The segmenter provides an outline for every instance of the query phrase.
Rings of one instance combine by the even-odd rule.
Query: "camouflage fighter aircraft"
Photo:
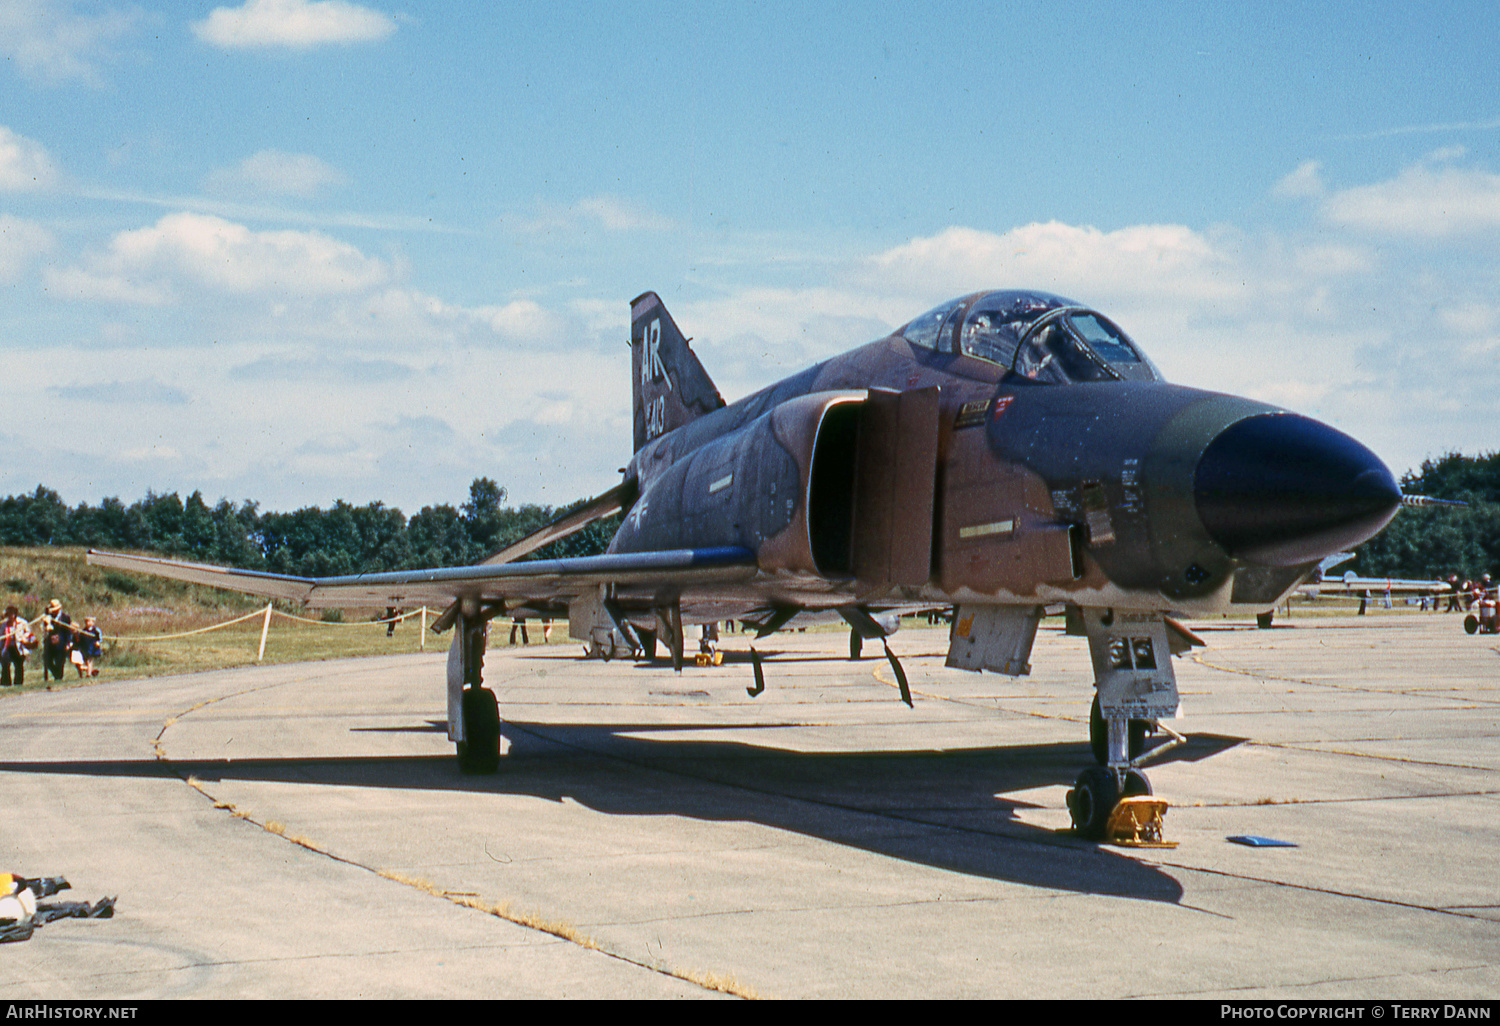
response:
[[[1079,833],[1098,838],[1119,798],[1151,793],[1141,767],[1144,732],[1179,712],[1172,656],[1197,640],[1171,617],[1271,610],[1329,555],[1373,537],[1399,509],[1403,495],[1389,470],[1368,448],[1323,423],[1264,403],[1166,383],[1141,348],[1107,317],[1068,299],[1035,291],[987,291],[946,302],[888,335],[726,405],[658,296],[648,292],[631,302],[635,450],[620,485],[478,566],[307,579],[94,551],[88,561],[323,607],[448,606],[433,628],[455,630],[448,662],[448,731],[466,773],[498,769],[500,725],[496,698],[481,681],[487,621],[498,615],[566,616],[576,638],[602,630],[666,645],[681,668],[684,625],[739,618],[769,633],[801,617],[843,617],[865,638],[884,638],[893,611],[952,608],[948,666],[1025,675],[1039,621],[1047,611],[1066,612],[1069,632],[1086,636],[1096,679],[1091,735],[1098,764],[1083,770],[1068,801]],[[619,510],[625,514],[606,555],[514,562],[532,550]]]

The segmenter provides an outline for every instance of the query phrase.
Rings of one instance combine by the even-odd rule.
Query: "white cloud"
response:
[[[143,283],[119,274],[89,271],[81,268],[49,268],[44,275],[45,287],[55,298],[127,304],[137,306],[164,306],[176,301],[176,293],[163,282]]]
[[[274,150],[261,150],[232,167],[217,169],[208,176],[206,186],[212,192],[233,195],[311,197],[327,187],[345,184],[348,179],[342,172],[313,155],[290,153]]]
[[[185,405],[190,401],[187,393],[180,389],[151,379],[146,380],[99,382],[75,382],[49,386],[48,391],[53,397],[75,399],[93,403],[134,406],[141,405]]]
[[[49,251],[55,242],[50,232],[35,223],[20,219],[8,214],[0,214],[0,282],[15,281],[39,254]]]
[[[0,124],[0,191],[29,191],[49,188],[56,182],[58,175],[51,158],[40,144],[16,133]]]
[[[1404,126],[1357,134],[1338,136],[1333,137],[1341,141],[1381,139],[1410,134],[1424,134],[1487,131],[1500,130],[1500,118],[1485,121],[1465,122],[1449,122]]]
[[[1500,309],[1491,304],[1471,301],[1445,308],[1439,312],[1439,320],[1443,327],[1458,335],[1469,337],[1493,333],[1500,324]]]
[[[282,47],[306,49],[328,44],[344,44],[381,41],[394,33],[397,27],[394,19],[380,12],[341,0],[249,0],[240,8],[215,8],[205,20],[192,24],[193,33],[202,41],[226,49],[244,49]]]
[[[303,382],[316,380],[326,383],[380,383],[402,380],[420,372],[409,366],[392,360],[368,360],[323,353],[267,356],[252,362],[228,369],[228,377],[234,380],[262,382],[277,381]]]
[[[609,195],[601,195],[581,199],[568,206],[538,202],[536,216],[520,224],[520,230],[532,234],[543,234],[562,231],[586,231],[597,228],[610,232],[645,231],[655,232],[672,230],[677,226],[669,219],[631,200]]]
[[[0,51],[12,60],[25,76],[51,83],[80,80],[92,85],[103,84],[99,64],[110,56],[110,44],[129,33],[142,16],[137,9],[115,9],[96,14],[80,14],[73,11],[73,4],[62,0],[5,0],[0,6]]]
[[[1392,235],[1429,239],[1493,232],[1500,224],[1500,176],[1476,168],[1435,167],[1425,163],[1406,168],[1393,180],[1338,191],[1328,196],[1321,208],[1324,219],[1335,226]]]
[[[257,498],[268,508],[381,498],[410,512],[434,501],[462,502],[469,479],[482,472],[506,483],[514,501],[564,502],[608,488],[629,450],[630,385],[625,302],[596,296],[575,281],[472,306],[404,286],[399,268],[317,232],[260,232],[228,219],[179,212],[111,239],[48,278],[53,287],[159,307],[110,312],[125,327],[78,332],[74,343],[50,342],[60,358],[43,360],[32,398],[15,395],[16,416],[35,445],[47,426],[90,417],[93,462],[120,475],[110,487],[129,495],[164,487]],[[1112,231],[1053,222],[994,232],[960,225],[878,251],[786,262],[784,245],[773,255],[707,263],[664,299],[730,401],[827,357],[874,339],[937,302],[980,288],[1040,288],[1070,296],[1116,317],[1174,382],[1259,398],[1324,419],[1371,445],[1401,471],[1430,454],[1431,438],[1462,447],[1500,416],[1499,307],[1486,289],[1499,270],[1492,255],[1470,246],[1455,274],[1431,256],[1423,279],[1396,248],[1317,221],[1317,203],[1300,209],[1314,219],[1302,232],[1250,234],[1177,225],[1136,225]],[[78,378],[70,351],[131,366],[125,376],[178,390],[192,401],[156,403],[145,418],[66,387]],[[605,224],[611,208],[583,201],[568,210],[573,224]]]
[[[983,287],[1023,287],[1055,292],[1095,305],[1117,297],[1153,293],[1179,300],[1218,304],[1244,295],[1244,285],[1233,248],[1181,225],[1139,225],[1108,232],[1056,222],[1030,224],[1000,234],[956,226],[929,238],[918,239],[875,256],[870,262],[871,280],[894,284],[910,291],[914,286],[939,298]]]
[[[1323,194],[1324,188],[1320,173],[1321,165],[1318,161],[1305,161],[1292,172],[1279,181],[1273,190],[1273,196],[1292,199],[1315,197]]]
[[[511,342],[537,344],[560,342],[566,337],[567,318],[544,308],[533,300],[519,299],[498,307],[490,306],[477,308],[473,314],[499,336]]]
[[[1366,272],[1374,266],[1374,258],[1365,248],[1353,245],[1337,243],[1317,243],[1298,249],[1293,256],[1292,261],[1297,270],[1306,274],[1318,276],[1341,276]]]
[[[671,221],[638,204],[614,196],[603,195],[580,200],[575,208],[579,214],[592,218],[608,231],[665,231],[675,227]]]
[[[186,286],[239,295],[270,294],[294,299],[356,293],[384,284],[392,274],[385,262],[364,256],[354,247],[317,232],[281,231],[258,232],[221,218],[191,213],[176,213],[162,217],[154,226],[120,232],[112,239],[107,252],[89,259],[87,268],[66,269],[52,274],[53,285],[79,297],[154,304],[168,302]]]
[[[1441,147],[1426,155],[1425,161],[1429,163],[1445,163],[1455,161],[1466,155],[1467,149],[1462,145],[1452,145]]]
[[[118,453],[120,458],[132,463],[171,464],[179,462],[182,458],[181,452],[172,446],[162,445],[149,445],[124,450]]]

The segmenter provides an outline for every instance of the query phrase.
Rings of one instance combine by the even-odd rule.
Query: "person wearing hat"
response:
[[[59,600],[54,598],[49,601],[41,621],[43,641],[43,662],[44,682],[49,676],[61,682],[73,640],[73,630],[70,616],[63,611]]]
[[[35,639],[27,621],[19,616],[18,607],[11,605],[6,608],[4,619],[0,623],[0,686],[10,686],[12,682],[12,667],[14,667],[14,684],[19,687],[24,681],[25,656],[35,647]]]

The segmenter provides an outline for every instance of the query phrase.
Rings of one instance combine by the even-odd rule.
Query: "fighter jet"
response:
[[[566,616],[575,638],[606,630],[653,647],[662,640],[680,669],[685,625],[738,618],[767,633],[803,617],[842,617],[864,638],[884,638],[894,611],[952,609],[948,667],[1026,675],[1039,620],[1049,612],[1065,612],[1069,632],[1086,636],[1095,675],[1091,735],[1097,764],[1083,769],[1069,798],[1077,832],[1097,839],[1121,797],[1149,794],[1143,736],[1180,711],[1171,656],[1197,641],[1176,617],[1270,611],[1328,556],[1373,537],[1401,507],[1402,493],[1390,471],[1369,449],[1326,424],[1261,402],[1167,383],[1139,345],[1106,315],[1071,300],[1038,291],[976,292],[943,304],[882,337],[727,405],[660,299],[650,291],[631,301],[634,452],[617,487],[477,566],[321,578],[302,578],[92,551],[89,562],[204,583],[319,607],[448,606],[433,628],[454,631],[448,662],[448,732],[465,772],[494,772],[500,763],[498,704],[482,676],[487,621],[499,615]],[[544,544],[618,511],[625,513],[606,555],[514,562]]]

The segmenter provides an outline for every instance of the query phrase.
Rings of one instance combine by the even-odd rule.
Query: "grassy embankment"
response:
[[[259,614],[237,625],[180,638],[147,640],[160,635],[179,634],[222,623],[265,608],[265,600],[209,588],[85,565],[83,548],[0,548],[0,607],[15,604],[24,618],[35,621],[51,598],[58,598],[77,624],[94,615],[105,635],[105,655],[96,681],[211,670],[256,663],[263,621]],[[420,620],[416,616],[398,625],[393,637],[386,637],[386,625],[369,623],[384,610],[343,611],[342,623],[298,623],[276,615],[272,619],[263,662],[281,663],[419,651]],[[27,659],[25,691],[44,688],[40,649]],[[446,649],[447,637],[428,636],[428,651]],[[63,686],[80,685],[76,669],[69,665]],[[278,605],[278,609],[312,619],[320,615]],[[0,689],[0,697],[17,689]]]

